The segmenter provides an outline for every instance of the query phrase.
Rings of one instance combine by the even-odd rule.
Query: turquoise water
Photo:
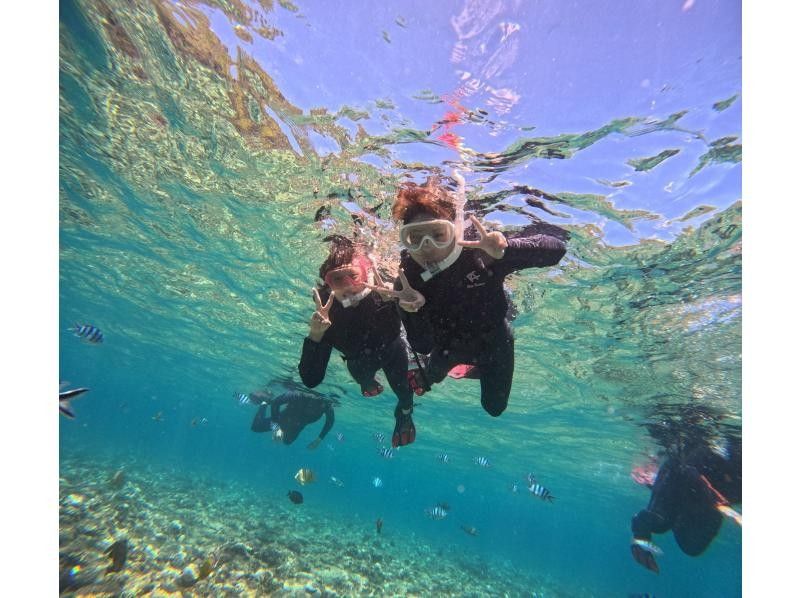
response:
[[[62,473],[68,480],[73,457],[102,474],[123,465],[139,485],[175,475],[253,492],[263,501],[254,517],[270,518],[269,504],[284,510],[297,468],[310,466],[322,479],[303,488],[305,521],[369,548],[377,516],[397,557],[423,552],[413,576],[457,582],[459,558],[496,568],[509,594],[580,595],[732,596],[741,594],[741,530],[727,520],[713,545],[697,559],[682,554],[669,534],[655,538],[664,552],[658,577],[636,565],[629,555],[630,517],[646,505],[650,494],[632,481],[629,471],[658,449],[644,426],[666,410],[680,426],[689,406],[713,414],[708,423],[741,427],[741,19],[738,7],[722,2],[564,6],[560,3],[383,3],[368,10],[347,3],[97,2],[60,3],[60,380],[92,390],[72,404],[78,419],[60,421]],[[387,461],[376,455],[372,433],[392,434],[394,397],[362,398],[339,359],[333,358],[320,391],[340,397],[335,428],[315,452],[305,448],[322,422],[309,426],[293,446],[283,447],[248,431],[255,407],[238,405],[233,392],[249,392],[294,376],[313,303],[309,294],[325,252],[321,239],[332,230],[349,231],[351,210],[375,208],[378,221],[371,232],[387,260],[397,251],[388,212],[398,181],[443,172],[462,158],[438,137],[448,105],[439,98],[456,94],[470,113],[453,130],[465,145],[469,208],[508,230],[542,218],[571,232],[567,255],[556,268],[526,271],[508,281],[515,302],[516,372],[508,411],[493,420],[480,407],[477,382],[448,380],[418,401],[416,442]],[[558,498],[552,505],[508,489],[531,472]],[[84,343],[66,330],[76,322],[95,324],[106,336],[102,345]],[[217,485],[199,483],[191,489],[196,511],[215,503]],[[445,521],[429,521],[423,511],[441,500],[453,506]],[[331,210],[330,228],[323,229],[313,216],[324,205]],[[149,508],[170,518],[171,502],[158,503],[156,491]],[[119,525],[134,546],[131,560],[142,545],[132,527]],[[221,528],[220,537],[236,542],[239,528]],[[494,465],[485,471],[471,461],[485,455]],[[332,474],[346,483],[341,489],[326,482]],[[477,538],[463,533],[461,524],[478,528]],[[452,457],[447,466],[435,459],[444,450]]]

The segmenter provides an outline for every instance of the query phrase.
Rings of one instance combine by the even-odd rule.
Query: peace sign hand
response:
[[[498,231],[488,232],[478,218],[474,215],[470,213],[470,218],[480,235],[480,239],[476,241],[469,241],[461,240],[457,241],[460,246],[481,249],[493,258],[498,260],[502,258],[508,245],[508,241],[502,233]]]
[[[313,297],[315,302],[316,310],[312,316],[310,322],[310,329],[309,338],[315,342],[319,342],[327,329],[333,324],[328,316],[334,300],[334,294],[331,292],[327,302],[323,305],[318,292],[317,288],[313,288]]]
[[[370,286],[368,287],[385,297],[397,298],[399,302],[399,306],[405,311],[410,312],[416,312],[424,306],[425,302],[425,297],[420,293],[412,288],[404,272],[400,270],[399,275],[401,283],[401,291],[390,290],[384,286]]]

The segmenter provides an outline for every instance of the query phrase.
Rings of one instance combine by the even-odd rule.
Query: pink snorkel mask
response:
[[[327,272],[324,278],[325,283],[329,286],[344,307],[349,307],[356,304],[370,292],[370,288],[365,288],[354,294],[346,294],[345,291],[361,285],[365,285],[369,283],[369,270],[372,265],[369,259],[364,256],[357,256],[351,264]]]

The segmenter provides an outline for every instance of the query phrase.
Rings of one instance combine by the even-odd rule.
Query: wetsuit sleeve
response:
[[[566,244],[561,240],[555,237],[543,234],[539,234],[528,237],[507,238],[508,244],[504,256],[497,262],[497,266],[507,273],[531,267],[546,267],[555,265],[562,259],[566,252]]]
[[[326,417],[325,423],[319,435],[319,439],[323,439],[331,429],[333,427],[335,418],[334,409],[329,405],[325,413]]]
[[[320,342],[316,342],[307,337],[304,340],[301,358],[298,368],[301,379],[304,385],[309,388],[313,388],[320,384],[324,378],[332,350],[332,345],[325,341],[324,336]]]

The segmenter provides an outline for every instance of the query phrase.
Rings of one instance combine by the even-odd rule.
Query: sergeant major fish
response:
[[[487,457],[480,456],[479,457],[475,457],[473,461],[475,464],[481,466],[479,467],[487,468],[491,467],[491,464]]]
[[[384,458],[389,459],[393,458],[395,452],[392,448],[386,447],[382,447],[378,449],[378,454],[379,454]]]
[[[95,344],[103,342],[103,334],[99,328],[89,324],[81,324],[75,323],[73,328],[68,329],[76,336],[84,339],[88,342]]]
[[[531,494],[540,498],[547,501],[552,502],[555,498],[550,492],[549,490],[540,484],[534,482],[528,489]]]
[[[447,510],[440,505],[435,506],[430,508],[425,509],[425,513],[428,518],[435,520],[442,520],[448,515]]]

